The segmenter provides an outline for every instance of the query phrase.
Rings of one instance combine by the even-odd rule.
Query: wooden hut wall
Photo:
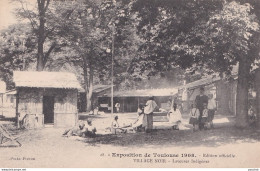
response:
[[[19,97],[18,111],[21,115],[28,114],[42,114],[43,112],[42,100],[43,90],[38,89],[34,88],[20,88],[18,89],[19,95],[18,93]]]
[[[28,114],[43,114],[43,96],[53,96],[54,98],[54,125],[58,127],[62,127],[71,126],[75,125],[75,124],[77,120],[77,90],[65,89],[52,89],[32,88],[20,88],[18,89],[19,93],[19,97],[18,112],[19,113],[23,115]]]
[[[14,94],[4,94],[3,97],[4,97],[3,101],[3,105],[1,109],[1,113],[4,117],[9,118],[15,118],[16,116],[16,95]],[[0,101],[2,102],[1,99]]]
[[[55,101],[54,108],[54,122],[55,126],[60,127],[74,126],[76,124],[77,120],[77,90],[59,89],[54,91],[51,91],[53,92],[47,91],[51,94],[54,94],[55,92],[55,98],[54,103]]]

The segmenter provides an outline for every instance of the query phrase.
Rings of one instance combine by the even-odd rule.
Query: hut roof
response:
[[[93,93],[99,93],[103,91],[111,88],[111,85],[94,85],[93,88]],[[80,93],[84,93],[85,91],[82,87],[79,91]]]
[[[108,89],[111,89],[111,85],[95,85],[93,89],[93,93],[98,93]]]
[[[80,89],[81,87],[76,77],[73,73],[61,72],[52,72],[40,71],[42,72],[34,71],[14,71],[13,75],[13,79],[15,83],[16,87],[26,87],[45,88],[57,88],[76,89]]]
[[[189,89],[193,89],[201,86],[205,86],[213,83],[220,80],[221,79],[218,75],[217,77],[209,77],[205,78],[189,83],[185,85],[181,86],[181,88],[185,88],[184,87]]]
[[[178,89],[174,88],[165,88],[161,89],[143,89],[137,90],[123,91],[119,91],[114,93],[114,97],[139,97],[156,96],[170,96],[174,95],[178,93]],[[111,96],[110,94],[109,96]]]
[[[15,89],[11,90],[6,91],[6,93],[4,94],[9,95],[13,95],[17,94],[17,91]]]

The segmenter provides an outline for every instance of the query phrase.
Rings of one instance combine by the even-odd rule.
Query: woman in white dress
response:
[[[177,109],[177,105],[178,104],[174,103],[173,107],[169,112],[167,116],[168,116],[169,121],[172,125],[172,128],[176,130],[179,130],[179,127],[181,123],[182,119],[181,113],[179,109]]]

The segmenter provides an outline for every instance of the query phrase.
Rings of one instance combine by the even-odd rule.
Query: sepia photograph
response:
[[[12,167],[22,171],[31,168],[242,168],[251,171],[259,171],[260,165],[260,30],[260,0],[0,0],[0,171],[13,171]]]

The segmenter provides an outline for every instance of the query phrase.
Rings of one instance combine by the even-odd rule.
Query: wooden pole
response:
[[[113,86],[114,78],[114,27],[113,25],[112,36],[112,50],[111,54],[112,58],[111,69],[112,70],[111,73],[111,115],[113,115],[114,102],[113,98],[114,94],[114,87],[113,89],[114,85]]]
[[[114,40],[115,36],[114,38],[115,34],[114,36],[115,32],[115,18],[116,12],[115,14],[116,6],[116,1],[113,1],[114,7],[115,5],[114,9],[114,13],[112,17],[113,17],[112,33],[112,45],[111,56],[112,60],[111,67],[112,71],[111,72],[111,116],[113,115],[114,101],[113,96],[114,98],[114,87],[113,89],[114,85],[113,83],[114,81]]]
[[[2,100],[1,98],[2,103],[1,110],[2,116],[4,116],[4,93],[2,93]]]
[[[17,90],[16,97],[16,112],[17,124],[17,128],[20,128],[19,117],[19,109],[18,111],[19,103],[19,90],[17,87],[16,92]]]
[[[123,96],[123,112],[125,112],[125,109],[124,104],[125,98]]]

